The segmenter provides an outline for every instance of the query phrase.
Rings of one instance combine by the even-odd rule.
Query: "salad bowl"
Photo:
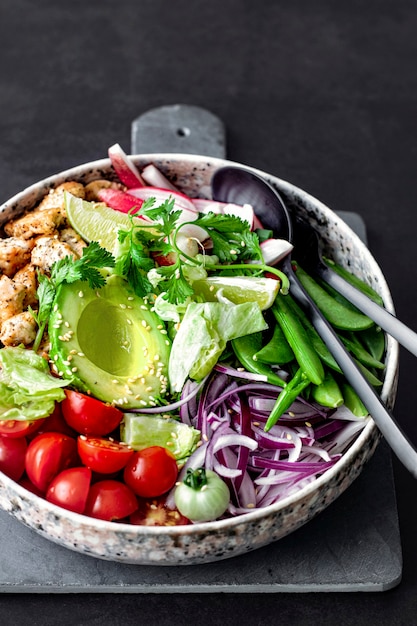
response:
[[[351,485],[373,454],[380,440],[380,432],[371,418],[354,442],[336,463],[316,479],[277,503],[234,517],[182,526],[145,526],[103,521],[68,511],[39,497],[0,472],[0,506],[18,520],[48,539],[69,549],[105,560],[144,565],[193,565],[229,558],[257,549],[282,538],[307,523],[327,507]],[[380,294],[388,311],[394,311],[390,292],[380,268],[366,246],[343,220],[321,202],[299,188],[275,176],[252,168],[247,168],[263,177],[279,191],[291,209],[305,218],[318,230],[326,255],[367,282]],[[222,159],[203,156],[175,154],[146,154],[131,156],[139,170],[152,162],[181,191],[193,198],[210,198],[210,178],[219,167],[238,164]],[[109,159],[103,159],[75,167],[45,179],[32,185],[9,200],[0,209],[0,224],[4,224],[24,211],[33,207],[52,189],[63,182],[75,180],[84,183],[100,178],[117,179]],[[389,408],[393,407],[397,388],[398,366],[398,344],[387,336],[384,380],[380,396]]]

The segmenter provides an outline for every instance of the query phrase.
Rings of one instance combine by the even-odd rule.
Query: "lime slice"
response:
[[[78,234],[87,242],[93,241],[97,241],[101,247],[105,248],[111,252],[114,252],[117,240],[117,236],[118,230],[125,229],[130,230],[131,223],[128,215],[110,208],[103,204],[88,202],[65,192],[65,206],[68,219],[71,225]]]
[[[223,297],[237,305],[246,302],[257,302],[262,310],[265,310],[272,306],[280,287],[280,281],[271,278],[244,276],[215,276],[195,281],[193,285],[195,292],[203,297],[208,301],[218,301]]]

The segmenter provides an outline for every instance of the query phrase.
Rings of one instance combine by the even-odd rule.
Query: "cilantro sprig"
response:
[[[38,272],[38,283],[37,296],[39,304],[37,312],[29,307],[31,313],[38,325],[38,329],[33,346],[35,352],[39,348],[54,302],[56,291],[62,283],[72,283],[78,280],[87,282],[92,289],[103,287],[106,281],[99,269],[115,267],[115,260],[112,254],[94,241],[83,249],[83,255],[77,259],[67,256],[53,263],[50,276]]]

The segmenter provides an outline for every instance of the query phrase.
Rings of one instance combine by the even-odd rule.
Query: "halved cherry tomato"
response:
[[[56,403],[55,409],[43,422],[38,430],[39,434],[45,432],[59,432],[75,438],[77,435],[76,431],[68,425],[63,416],[60,403]]]
[[[130,515],[138,508],[138,504],[136,496],[130,488],[122,482],[111,479],[106,479],[93,484],[90,488],[84,513],[86,515],[95,518],[110,521],[116,521],[126,518]]]
[[[176,509],[173,510],[166,507],[163,500],[159,499],[153,499],[151,500],[139,499],[139,508],[129,518],[129,522],[134,525],[155,526],[173,526],[190,524],[191,522]]]
[[[4,436],[0,436],[0,470],[10,478],[16,481],[20,480],[23,475],[25,468],[25,460],[27,449],[27,442],[24,437],[14,438]]]
[[[72,467],[64,470],[55,476],[49,485],[46,494],[46,500],[68,510],[82,514],[85,508],[90,487],[92,473],[90,469],[86,467]]]
[[[79,464],[78,460],[76,440],[61,433],[47,432],[36,436],[29,444],[26,454],[26,470],[28,477],[35,486],[43,492],[45,492],[50,483],[55,476],[64,469]]]
[[[18,438],[28,436],[38,431],[43,423],[45,422],[46,418],[32,421],[10,420],[0,420],[0,435],[1,435],[13,438]]]
[[[125,444],[105,438],[97,437],[88,437],[84,435],[80,435],[77,440],[78,453],[83,464],[90,468],[95,472],[106,474],[111,474],[119,471],[124,468],[135,451]]]
[[[166,448],[159,446],[152,446],[135,452],[124,469],[124,479],[127,485],[138,495],[144,498],[152,498],[157,497],[165,493],[173,487],[177,479],[178,473],[178,466],[175,458]]]
[[[110,433],[117,428],[123,417],[123,412],[115,407],[82,393],[71,390],[65,390],[66,397],[61,404],[62,412],[65,420],[77,433],[87,435],[102,436]]]

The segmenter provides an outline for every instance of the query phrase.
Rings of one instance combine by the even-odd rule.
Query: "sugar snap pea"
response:
[[[343,405],[344,401],[341,389],[332,374],[328,371],[326,371],[324,381],[319,385],[311,385],[311,397],[322,406],[333,408]]]
[[[339,337],[349,352],[353,355],[364,365],[371,368],[375,368],[381,370],[385,368],[385,364],[379,360],[373,357],[365,348],[354,333],[349,333],[345,335],[340,334]]]
[[[265,376],[268,382],[282,387],[286,387],[286,382],[273,371],[267,364],[254,360],[253,356],[259,351],[262,346],[262,332],[247,335],[231,340],[231,344],[236,357],[243,367],[254,374],[259,374]]]
[[[358,337],[370,354],[376,359],[380,361],[382,360],[385,350],[385,334],[383,330],[376,325],[366,330],[358,332]]]
[[[271,309],[274,316],[277,322],[281,327],[286,338],[293,351],[298,364],[308,379],[313,383],[317,385],[321,384],[324,378],[324,369],[321,360],[312,345],[305,329],[298,317],[294,315],[287,300],[288,296],[279,294],[276,298]]]
[[[346,382],[342,382],[341,387],[345,405],[356,417],[366,417],[369,413],[368,411],[351,385]]]
[[[355,275],[350,272],[345,268],[336,263],[332,260],[328,258],[324,258],[325,263],[334,271],[338,273],[343,278],[348,282],[364,293],[378,304],[383,307],[383,300],[379,294],[367,283]]]
[[[281,416],[289,409],[291,405],[309,384],[311,383],[301,368],[299,368],[293,378],[288,383],[286,387],[280,392],[272,410],[268,418],[264,428],[267,433],[276,423]]]
[[[279,324],[274,324],[273,333],[269,341],[254,355],[254,359],[263,363],[279,365],[287,364],[294,359],[294,354]]]
[[[339,373],[343,373],[341,369],[330,352],[326,345],[319,335],[306,314],[298,304],[294,300],[290,294],[286,296],[288,305],[292,310],[295,316],[297,315],[305,329],[312,345],[324,365]]]
[[[349,330],[362,330],[371,327],[374,323],[369,317],[359,312],[353,311],[336,300],[297,264],[296,267],[296,274],[302,285],[326,318],[335,328]]]

